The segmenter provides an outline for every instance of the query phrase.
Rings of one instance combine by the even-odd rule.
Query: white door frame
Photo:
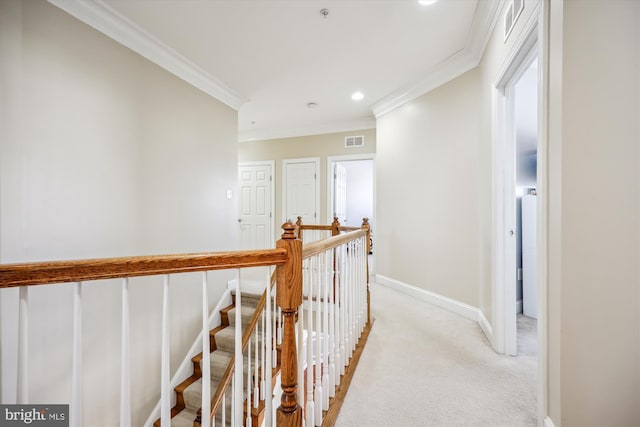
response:
[[[538,425],[546,424],[548,407],[547,376],[547,269],[548,223],[547,211],[548,201],[548,140],[548,64],[549,4],[547,0],[534,4],[534,10],[518,37],[514,42],[494,82],[492,92],[492,195],[492,256],[493,276],[492,280],[493,302],[491,340],[495,350],[500,353],[513,354],[517,348],[515,301],[515,286],[506,286],[507,267],[506,262],[507,246],[515,243],[509,232],[509,226],[505,214],[509,203],[514,203],[515,193],[511,191],[515,184],[508,185],[508,176],[515,168],[515,157],[507,155],[514,147],[509,150],[509,133],[508,100],[505,91],[510,83],[515,81],[524,70],[524,64],[528,64],[532,56],[538,56],[538,90],[537,199],[537,261],[538,323]]]
[[[522,45],[494,84],[493,103],[496,116],[493,151],[494,161],[494,200],[495,240],[494,251],[496,262],[495,284],[498,291],[494,294],[496,314],[496,331],[495,343],[498,352],[515,356],[517,351],[516,312],[515,308],[516,300],[516,219],[515,215],[516,145],[513,111],[514,113],[515,85],[537,56],[537,33],[534,29],[526,43]]]
[[[287,191],[286,187],[287,179],[287,165],[297,163],[315,163],[315,171],[316,177],[315,181],[316,191],[316,198],[315,202],[316,210],[316,224],[320,223],[321,219],[319,215],[321,207],[320,202],[320,157],[315,157],[313,158],[307,158],[285,159],[282,160],[282,181],[281,185],[282,197],[282,219],[283,223],[287,221],[286,214],[286,195]],[[291,218],[291,222],[295,223],[297,219],[295,218]]]
[[[334,198],[333,177],[332,171],[333,169],[333,164],[337,162],[341,162],[363,160],[372,160],[373,164],[373,201],[374,211],[375,213],[376,201],[376,171],[375,162],[376,157],[374,153],[367,153],[363,154],[348,155],[332,156],[327,157],[327,190],[326,192],[327,196],[326,217],[329,224],[333,221],[333,202]]]
[[[271,170],[270,189],[270,205],[271,209],[270,222],[269,232],[270,232],[269,240],[275,246],[275,217],[274,213],[275,205],[275,160],[268,160],[266,161],[259,161],[239,162],[238,165],[239,167],[246,166],[269,166]],[[240,208],[239,204],[241,203],[240,195],[238,195],[238,209]]]

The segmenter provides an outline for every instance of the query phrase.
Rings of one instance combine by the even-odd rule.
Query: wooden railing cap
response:
[[[295,234],[296,226],[290,221],[286,221],[281,227],[284,231],[281,237],[283,239],[296,239],[296,232]]]

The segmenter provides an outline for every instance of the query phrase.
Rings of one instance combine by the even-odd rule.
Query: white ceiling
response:
[[[239,111],[239,140],[248,140],[360,129],[375,126],[375,117],[477,65],[499,8],[500,0],[441,0],[431,6],[423,6],[414,0],[105,0],[90,3],[78,0],[50,0],[51,2],[211,94]],[[351,93],[360,91],[366,96],[359,102],[351,100]],[[313,110],[306,106],[311,102],[318,104]],[[329,12],[325,18],[320,11],[326,8]]]

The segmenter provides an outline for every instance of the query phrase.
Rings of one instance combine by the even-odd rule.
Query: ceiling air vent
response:
[[[347,148],[362,147],[364,146],[364,136],[347,136],[349,137],[345,137],[345,147]]]
[[[524,0],[511,0],[506,10],[504,18],[504,41],[506,42],[522,11],[524,7]]]

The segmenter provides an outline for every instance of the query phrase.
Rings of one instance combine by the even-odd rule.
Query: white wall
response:
[[[479,121],[480,98],[479,71],[474,69],[435,90],[412,101],[378,119],[377,138],[376,184],[377,188],[376,231],[377,274],[451,298],[473,306],[478,306],[479,245],[478,202],[483,195],[478,188],[479,159]]]
[[[226,189],[237,189],[237,113],[44,1],[1,0],[0,7],[0,257],[2,263],[236,249],[236,201],[225,199]],[[84,425],[117,425],[119,416],[120,284],[88,283],[83,289]],[[41,403],[70,403],[72,285],[33,287],[30,291],[30,401]],[[133,280],[131,287],[132,404],[134,425],[141,425],[159,398],[161,279]],[[196,276],[175,278],[171,292],[172,371],[177,368],[200,327],[199,304],[200,286]],[[17,292],[14,288],[0,292],[2,320],[2,401],[15,401]],[[210,303],[212,307],[222,293],[228,275],[211,274]]]
[[[640,256],[640,120],[640,3],[625,1],[557,1],[551,10],[551,39],[554,44],[550,64],[550,83],[549,182],[549,354],[549,412],[556,426],[640,426]]]

